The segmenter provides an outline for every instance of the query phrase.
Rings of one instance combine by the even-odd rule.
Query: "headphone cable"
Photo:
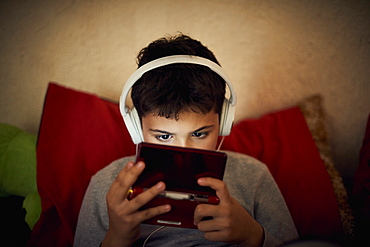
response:
[[[146,244],[150,237],[155,233],[163,229],[164,228],[166,227],[164,226],[162,226],[158,228],[151,233],[145,240],[143,244],[143,247],[145,247]]]

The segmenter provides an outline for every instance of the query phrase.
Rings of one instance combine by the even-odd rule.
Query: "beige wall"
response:
[[[328,116],[336,165],[346,179],[352,175],[358,163],[358,155],[370,106],[370,68],[369,64],[370,50],[370,2],[355,0],[301,0],[240,1],[202,0],[143,0],[139,1],[109,0],[79,0],[73,1],[59,0],[7,1],[0,2],[0,43],[0,76],[0,122],[13,124],[33,133],[37,133],[42,110],[44,97],[48,82],[52,81],[113,99],[118,100],[123,84],[135,67],[134,59],[138,50],[153,40],[166,34],[173,34],[180,31],[202,41],[214,52],[234,83],[239,95],[239,105],[235,118],[257,117],[264,113],[290,106],[307,96],[316,93],[322,93]]]

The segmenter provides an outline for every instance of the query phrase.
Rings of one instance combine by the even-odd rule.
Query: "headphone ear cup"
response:
[[[235,107],[229,103],[231,102],[226,98],[225,97],[220,118],[220,128],[219,135],[222,136],[226,136],[230,134],[234,119]]]
[[[228,110],[228,105],[229,103],[227,99],[225,97],[222,107],[222,111],[221,111],[219,123],[220,123],[219,130],[219,135],[222,136],[224,135],[225,117],[226,118]]]
[[[133,107],[131,110],[130,114],[132,121],[134,124],[136,132],[137,138],[140,141],[138,142],[142,142],[144,141],[142,131],[141,123],[140,118],[136,109],[136,108]]]
[[[134,144],[137,144],[144,141],[142,132],[141,123],[139,116],[136,109],[134,107],[130,109],[130,111],[125,115],[124,116],[124,120],[129,133]]]

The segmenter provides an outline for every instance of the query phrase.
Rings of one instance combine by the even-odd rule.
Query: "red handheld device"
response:
[[[197,180],[201,177],[212,177],[222,180],[226,165],[227,155],[222,152],[162,145],[145,143],[139,143],[136,161],[145,161],[146,167],[133,186],[128,196],[130,200],[162,180],[166,185],[166,189],[147,204],[140,209],[142,210],[148,208],[166,204],[171,204],[171,211],[166,213],[152,218],[142,223],[170,226],[188,228],[197,228],[193,223],[195,209],[198,204],[205,203],[217,205],[219,203],[219,199],[213,189],[198,185]]]

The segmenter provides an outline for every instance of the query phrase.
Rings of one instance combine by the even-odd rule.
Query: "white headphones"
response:
[[[120,111],[133,142],[137,144],[144,141],[140,119],[136,110],[133,106],[132,108],[126,105],[126,101],[129,94],[130,90],[136,81],[141,78],[143,74],[153,69],[171,64],[180,63],[186,63],[206,66],[223,78],[228,86],[230,93],[229,99],[225,98],[222,109],[220,120],[220,129],[219,136],[225,136],[229,135],[231,130],[234,119],[235,107],[237,99],[236,94],[230,80],[224,70],[217,64],[207,59],[201,57],[186,55],[174,55],[157,59],[145,64],[139,68],[129,77],[124,86],[120,99]]]

